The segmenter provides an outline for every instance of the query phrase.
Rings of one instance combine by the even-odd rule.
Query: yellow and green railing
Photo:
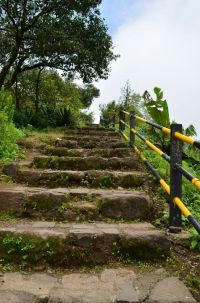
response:
[[[169,211],[169,230],[172,232],[178,232],[181,230],[182,220],[182,214],[184,215],[197,231],[200,235],[200,224],[188,209],[182,200],[182,175],[188,180],[198,189],[200,189],[200,180],[191,174],[182,167],[182,146],[183,142],[190,144],[200,149],[200,142],[195,140],[192,138],[182,134],[182,124],[172,124],[170,128],[164,127],[153,122],[149,121],[142,117],[137,116],[134,112],[128,112],[123,109],[120,109],[119,116],[119,131],[126,140],[129,141],[131,147],[135,153],[139,155],[142,160],[160,184],[170,196]],[[164,179],[160,175],[156,169],[142,154],[135,144],[135,137],[137,137],[149,148],[162,157],[166,161],[170,164],[170,185],[168,185]],[[149,140],[148,140],[140,133],[136,129],[136,122],[138,121],[150,125],[155,128],[170,136],[170,156],[164,152]],[[108,128],[111,123],[114,128],[116,124],[116,115],[114,114],[111,119],[101,119],[100,123]],[[129,138],[124,132],[127,127],[129,130]],[[127,115],[129,118],[129,124],[126,120]]]

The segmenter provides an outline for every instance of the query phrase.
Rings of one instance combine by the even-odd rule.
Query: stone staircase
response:
[[[106,130],[96,125],[89,125],[83,128],[67,130],[63,137],[52,140],[42,146],[42,152],[35,146],[25,160],[15,163],[5,165],[4,171],[15,183],[11,185],[2,187],[0,191],[0,212],[12,216],[14,220],[0,220],[0,257],[2,264],[9,264],[17,268],[24,266],[32,269],[32,273],[26,274],[15,272],[2,274],[0,281],[0,303],[29,303],[38,302],[55,303],[92,302],[96,303],[119,302],[157,302],[161,303],[174,302],[196,302],[183,283],[176,278],[171,276],[162,268],[155,267],[147,272],[135,274],[133,269],[122,264],[127,262],[144,262],[156,264],[170,256],[170,242],[164,231],[157,229],[150,223],[152,214],[153,204],[150,197],[144,190],[146,175],[138,159],[121,139],[118,134],[111,130]],[[91,269],[97,266],[104,266],[100,273],[80,273],[80,268]],[[46,273],[50,267],[52,274]]]

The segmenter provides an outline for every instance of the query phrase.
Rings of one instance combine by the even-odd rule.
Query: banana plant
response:
[[[154,92],[156,96],[155,100],[152,98],[150,94],[146,90],[143,96],[144,100],[144,104],[147,112],[147,116],[156,123],[164,127],[170,127],[170,119],[168,106],[167,101],[163,99],[163,92],[160,88],[156,87],[155,86],[154,91]],[[158,130],[152,127],[150,133],[153,138],[154,142],[166,152],[169,152],[169,139],[167,135]]]
[[[156,87],[154,88],[154,92],[156,96],[156,100],[153,100],[149,94],[147,95],[148,91],[144,96],[145,100],[145,106],[147,110],[148,113],[153,120],[156,123],[165,127],[169,127],[170,125],[170,119],[168,106],[167,101],[163,99],[163,92],[160,88]]]

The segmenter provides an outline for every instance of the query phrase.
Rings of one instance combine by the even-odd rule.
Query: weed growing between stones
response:
[[[121,260],[141,260],[141,258],[145,260],[152,260],[165,259],[170,255],[170,251],[164,250],[161,249],[159,245],[156,248],[156,244],[151,246],[144,244],[141,243],[140,240],[133,240],[124,238],[120,238],[119,243],[114,243],[113,248],[113,255],[120,259]]]

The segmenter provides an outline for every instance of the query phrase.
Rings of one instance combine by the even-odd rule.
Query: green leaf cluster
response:
[[[14,160],[17,158],[19,151],[16,141],[23,136],[23,132],[22,131],[17,129],[13,123],[14,105],[11,95],[3,90],[1,90],[0,93],[0,161],[6,162],[9,161]]]
[[[156,100],[151,99],[145,101],[145,106],[147,110],[148,113],[153,120],[156,123],[165,127],[169,127],[170,125],[170,119],[168,106],[167,101],[163,99],[163,93],[161,89],[157,87],[155,87],[154,90],[154,92],[156,96]]]

